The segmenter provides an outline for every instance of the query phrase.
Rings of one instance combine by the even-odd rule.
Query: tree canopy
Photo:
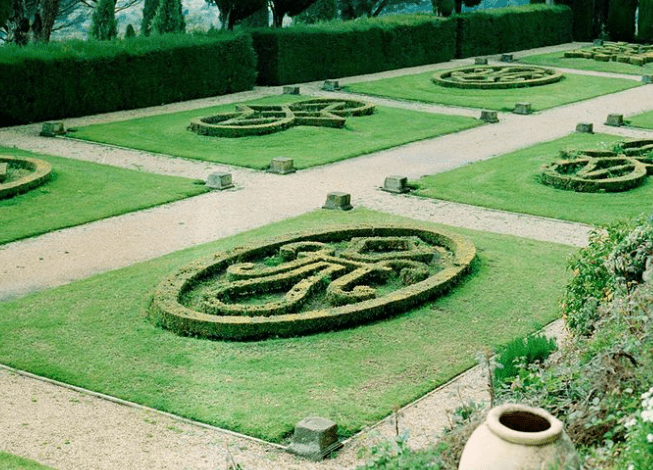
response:
[[[232,29],[239,22],[264,8],[267,8],[267,0],[206,0],[210,3],[214,3],[218,7],[220,14],[220,18],[223,29]]]
[[[275,27],[282,27],[283,18],[287,15],[292,17],[298,15],[304,11],[318,0],[269,0],[269,5],[273,15],[273,23]]]

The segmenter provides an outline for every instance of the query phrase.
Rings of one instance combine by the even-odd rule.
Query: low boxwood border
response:
[[[552,69],[534,66],[517,66],[476,65],[442,71],[433,75],[432,78],[433,83],[446,87],[469,89],[502,89],[519,88],[544,85],[554,83],[561,80],[564,75],[560,72]],[[511,82],[460,82],[451,79],[452,75],[462,72],[465,73],[477,73],[481,71],[492,70],[499,70],[502,69],[509,69],[514,72],[544,72],[548,76]]]
[[[569,160],[559,160],[546,167],[540,175],[541,183],[560,189],[582,192],[596,192],[600,191],[611,192],[626,191],[640,185],[647,176],[647,169],[644,164],[633,158],[621,156],[616,157],[580,158]],[[577,176],[566,168],[596,164],[600,164],[604,162],[622,162],[622,165],[632,166],[632,171],[627,174],[621,176],[598,179],[585,178]]]
[[[273,337],[286,337],[344,328],[372,321],[403,312],[445,292],[468,272],[475,255],[475,248],[471,240],[461,236],[422,228],[405,226],[363,226],[304,233],[275,240],[270,243],[217,254],[191,263],[164,279],[156,288],[149,311],[150,318],[156,323],[179,334],[217,339],[246,340]],[[444,246],[454,253],[453,265],[426,279],[405,287],[385,296],[353,304],[301,313],[266,316],[215,316],[189,309],[180,302],[181,297],[199,282],[223,270],[233,262],[245,262],[256,256],[270,253],[289,243],[312,241],[333,242],[371,236],[418,236],[431,243]]]
[[[43,160],[29,157],[16,157],[5,155],[0,155],[0,163],[6,163],[11,167],[25,168],[31,171],[29,175],[14,181],[0,184],[0,199],[13,197],[18,194],[26,192],[45,183],[50,179],[52,170],[51,164]]]

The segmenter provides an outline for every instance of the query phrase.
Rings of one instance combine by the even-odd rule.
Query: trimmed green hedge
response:
[[[451,19],[438,18],[431,15],[394,15],[385,17],[344,22],[337,22],[315,26],[302,26],[279,29],[252,30],[255,49],[259,58],[258,85],[279,85],[343,77],[447,61],[454,57],[455,43],[455,22]]]
[[[653,0],[640,0],[639,4],[638,27],[638,40],[648,43],[653,42]]]
[[[1,49],[0,62],[0,126],[144,107],[247,90],[253,88],[256,72],[256,60],[249,35],[223,35],[211,37],[204,35],[158,35],[146,38],[140,37],[122,41],[69,41],[21,48],[7,46]]]
[[[0,199],[9,198],[21,193],[28,191],[47,182],[51,178],[52,166],[47,162],[40,159],[25,157],[17,157],[6,155],[0,155],[0,163],[6,164],[8,168],[22,168],[30,171],[29,174],[19,179],[11,181],[5,181],[0,179]]]
[[[564,43],[572,41],[572,12],[567,6],[551,6],[534,4],[517,7],[510,7],[466,13],[456,16],[457,26],[456,51],[456,58],[462,58],[513,51]]]

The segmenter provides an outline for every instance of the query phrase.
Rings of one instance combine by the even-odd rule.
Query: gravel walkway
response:
[[[352,193],[352,204],[412,218],[578,246],[586,245],[590,226],[451,203],[389,194],[378,190],[386,176],[398,174],[413,178],[446,170],[569,134],[579,122],[594,122],[595,131],[635,137],[651,136],[652,132],[602,126],[607,114],[619,112],[627,116],[653,109],[653,86],[645,86],[527,116],[500,113],[500,122],[285,176],[281,176],[59,138],[38,138],[39,124],[0,129],[0,144],[39,152],[156,173],[201,178],[215,170],[232,172],[236,189],[210,193],[162,206],[51,233],[0,247],[0,302],[124,266],[302,214],[320,207],[331,190]],[[136,406],[115,402],[88,392],[68,389],[6,369],[0,369],[0,449],[31,458],[60,469],[227,469],[230,456],[245,469],[291,468],[314,469],[355,468],[357,449],[375,440],[367,431],[347,444],[335,459],[313,464],[295,459],[274,446]],[[402,411],[399,428],[410,430],[411,446],[421,447],[435,441],[438,432],[447,424],[447,412],[459,407],[461,400],[481,401],[486,398],[484,373],[476,367]],[[67,127],[71,127],[241,101],[281,93],[279,86],[226,96],[152,108],[65,120]],[[374,99],[376,103],[433,112],[477,116],[476,110]],[[339,80],[342,84],[468,64],[467,60]],[[382,436],[394,435],[394,424],[386,419],[375,428]],[[301,84],[303,94],[321,95],[319,83]],[[582,44],[569,44],[527,53],[579,48]],[[550,326],[552,335],[562,335],[562,325],[560,321]]]

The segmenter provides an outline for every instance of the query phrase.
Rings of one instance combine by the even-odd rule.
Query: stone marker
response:
[[[513,54],[502,54],[501,58],[501,62],[513,62],[514,58],[513,59]]]
[[[284,86],[283,89],[283,94],[286,95],[299,95],[300,93],[300,87],[298,86]]]
[[[405,193],[409,191],[407,184],[407,178],[403,176],[392,175],[385,178],[384,183],[383,190],[388,192],[395,193]]]
[[[496,111],[482,110],[480,120],[481,120],[488,123],[495,123],[499,122],[498,116]]]
[[[641,78],[641,82],[646,83],[644,84],[649,84],[653,83],[653,75],[643,75]]]
[[[63,122],[47,122],[43,123],[42,130],[40,133],[41,136],[49,137],[53,137],[57,135],[65,135],[66,133]]]
[[[527,115],[532,113],[531,103],[522,102],[520,103],[516,103],[514,108],[513,111],[514,114]]]
[[[270,167],[267,171],[270,173],[278,174],[282,175],[289,174],[296,172],[296,170],[294,167],[294,161],[292,158],[284,157],[274,157],[271,162]]]
[[[605,125],[619,127],[624,125],[623,114],[609,114],[605,123]]]
[[[329,454],[343,446],[337,439],[337,424],[330,420],[319,417],[307,417],[296,424],[291,444],[287,448],[290,453],[315,461],[323,460]]]
[[[593,133],[593,123],[582,122],[577,124],[576,128],[576,132],[581,133]]]
[[[483,58],[477,57],[474,62],[475,65],[488,65],[488,60],[487,58]]]
[[[340,192],[328,192],[326,203],[322,207],[323,209],[338,210],[349,210],[353,208],[350,202],[351,198],[351,194]]]
[[[218,172],[213,172],[207,177],[206,186],[212,189],[222,190],[230,188],[234,186],[232,182],[232,176],[230,173]]]
[[[0,163],[0,183],[1,183],[6,180],[7,176],[8,176],[7,171],[8,173],[8,164],[6,163]]]
[[[326,91],[335,91],[340,89],[339,81],[335,80],[326,80],[321,88]]]

